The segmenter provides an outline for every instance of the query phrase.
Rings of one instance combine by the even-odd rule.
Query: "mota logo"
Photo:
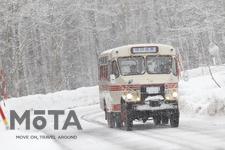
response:
[[[18,115],[15,110],[10,110],[10,130],[15,130],[15,120],[21,125],[24,120],[26,120],[26,130],[30,130],[30,110],[26,110],[22,116],[20,118]],[[66,130],[68,126],[77,126],[78,131],[79,130],[82,130],[82,128],[80,124],[78,119],[74,110],[70,110],[63,126],[62,130]],[[39,130],[43,129],[46,127],[47,123],[46,119],[42,116],[38,116],[33,119],[33,124],[34,128],[38,129]],[[59,115],[65,115],[64,110],[48,110],[48,115],[53,115],[54,117],[54,130],[58,130],[59,127],[58,126]],[[34,110],[34,115],[45,115],[45,110]],[[42,124],[38,124],[41,120]],[[73,118],[73,120],[71,123],[71,118]]]

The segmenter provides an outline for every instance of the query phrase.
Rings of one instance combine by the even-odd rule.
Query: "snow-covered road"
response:
[[[63,149],[77,149],[81,150],[85,149],[112,150],[140,150],[147,149],[145,150],[156,149],[213,149],[225,149],[225,125],[224,121],[218,121],[218,116],[215,122],[213,117],[197,118],[192,118],[188,116],[181,115],[180,120],[180,126],[177,128],[173,128],[169,125],[163,125],[157,126],[153,124],[153,121],[147,121],[145,124],[141,122],[136,121],[134,125],[134,130],[129,132],[122,129],[111,129],[107,127],[107,121],[104,120],[104,113],[99,107],[99,105],[90,106],[77,108],[75,110],[78,117],[83,130],[79,130],[75,127],[69,127],[68,130],[63,131],[63,135],[72,136],[76,135],[78,139],[55,140]],[[45,130],[45,133],[49,135],[53,135],[57,136],[62,134],[60,132],[56,132],[52,130]]]

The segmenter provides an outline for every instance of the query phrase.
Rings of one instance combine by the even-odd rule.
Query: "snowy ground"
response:
[[[147,149],[224,149],[225,145],[225,118],[225,66],[211,67],[215,79],[221,87],[220,89],[212,79],[207,68],[200,68],[189,71],[190,80],[188,82],[180,81],[179,86],[180,100],[179,105],[181,113],[180,122],[180,126],[177,128],[172,128],[168,125],[155,126],[150,120],[145,124],[136,121],[134,127],[134,131],[130,132],[126,132],[120,129],[111,129],[107,128],[107,124],[104,118],[104,113],[100,110],[98,102],[98,87],[79,88],[79,89],[72,91],[64,91],[42,95],[38,95],[9,99],[6,104],[7,108],[2,105],[9,122],[9,110],[15,110],[20,115],[24,114],[24,110],[31,110],[31,115],[34,110],[42,109],[43,110],[55,109],[56,110],[60,109],[65,110],[67,114],[70,109],[75,109],[77,115],[83,129],[78,131],[76,127],[69,127],[68,130],[53,130],[53,117],[46,115],[47,121],[47,126],[44,130],[38,131],[31,126],[31,130],[27,131],[24,129],[26,125],[16,126],[16,130],[5,131],[5,127],[2,121],[0,123],[0,149],[7,149],[74,149]],[[45,135],[53,135],[57,138],[59,135],[72,136],[76,136],[78,139],[40,139],[40,136],[44,136]],[[59,118],[60,126],[61,128],[66,115]],[[15,136],[28,136],[29,139],[19,139]],[[30,139],[35,136],[37,136],[39,139]],[[34,117],[32,114],[31,122]]]
[[[46,110],[46,115],[48,110],[60,110],[73,109],[73,108],[97,104],[99,103],[98,92],[98,87],[80,88],[76,90],[72,91],[62,91],[54,93],[50,93],[46,95],[35,95],[18,98],[12,98],[6,101],[6,108],[3,104],[3,101],[1,101],[1,105],[8,119],[7,120],[9,123],[9,110],[15,110],[20,117],[23,114],[25,110],[30,110],[31,115],[33,115],[33,110]],[[25,130],[24,122],[20,127],[17,123],[16,130],[6,131],[4,124],[0,116],[0,149],[14,149],[29,149],[36,150],[40,150],[40,148],[43,150],[55,149],[53,150],[61,149],[59,145],[53,140],[49,139],[40,139],[38,140],[34,139],[30,139],[34,136],[39,137],[46,134],[42,131],[36,130],[33,126],[31,121],[31,130]],[[29,137],[29,139],[19,139],[15,137],[20,135]],[[52,129],[51,125],[51,121],[48,121],[46,129]],[[32,116],[33,119],[36,116]],[[50,119],[53,119],[52,115]],[[67,117],[67,115],[64,116]],[[44,116],[47,117],[49,116]]]
[[[190,79],[188,82],[184,82],[182,79],[179,84],[180,102],[179,101],[180,106],[180,110],[185,114],[187,114],[191,116],[199,115],[206,116],[218,116],[222,115],[225,116],[225,65],[223,66],[210,67],[213,73],[213,76],[217,83],[219,84],[221,88],[219,88],[210,75],[208,67],[204,67],[196,69],[191,70],[189,71]]]

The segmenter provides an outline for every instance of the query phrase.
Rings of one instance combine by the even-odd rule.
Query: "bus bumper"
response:
[[[174,114],[175,114],[179,115],[179,111],[178,106],[176,102],[172,103],[168,103],[166,100],[162,100],[160,101],[151,101],[148,103],[140,104],[136,104],[132,105],[132,113],[133,119],[138,119],[143,118],[141,119],[146,120],[151,117],[158,116],[165,116],[169,117]]]

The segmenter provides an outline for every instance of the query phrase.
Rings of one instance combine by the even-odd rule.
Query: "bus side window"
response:
[[[177,64],[175,57],[173,60],[172,72],[174,76],[177,76],[177,67],[176,62]]]
[[[108,61],[108,79],[110,79],[110,76],[112,72],[111,66],[112,68],[111,63],[111,61]]]
[[[115,59],[113,62],[113,73],[117,79],[118,76],[119,78],[119,72]]]

